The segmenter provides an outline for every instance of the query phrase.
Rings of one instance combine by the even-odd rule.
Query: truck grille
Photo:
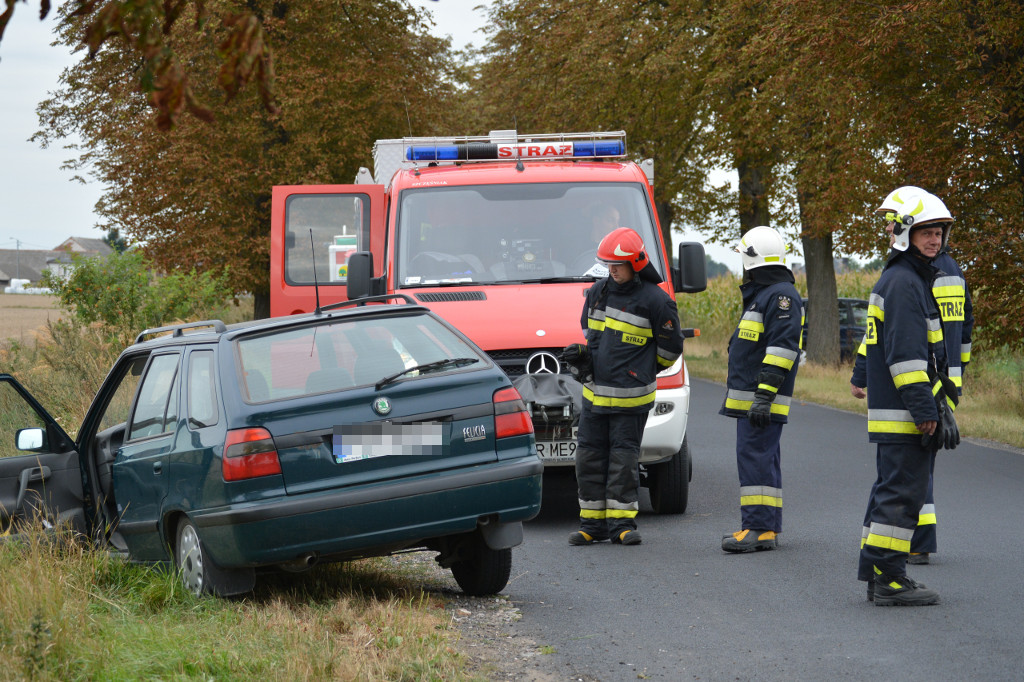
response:
[[[526,373],[525,367],[528,359],[536,353],[545,351],[558,358],[561,352],[562,348],[532,348],[528,349],[513,349],[489,351],[488,354],[491,358],[506,374],[510,379],[514,379]],[[559,369],[561,374],[568,374],[568,366],[563,362],[559,361]]]

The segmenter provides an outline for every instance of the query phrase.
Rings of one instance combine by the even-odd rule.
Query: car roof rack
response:
[[[182,337],[187,330],[192,330],[212,328],[214,332],[221,333],[228,330],[224,322],[220,320],[207,320],[155,328],[147,329],[140,333],[136,338],[135,343],[141,343],[148,336],[152,336],[167,333],[171,333],[172,338]]]
[[[393,299],[399,299],[410,305],[419,306],[419,304],[409,296],[405,294],[395,293],[382,295],[364,297],[340,302],[327,305],[320,307],[321,311],[335,310],[341,308],[349,306],[362,306],[366,303],[383,302]]]

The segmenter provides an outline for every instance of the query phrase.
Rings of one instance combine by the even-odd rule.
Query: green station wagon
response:
[[[327,306],[311,314],[231,325],[210,321],[144,331],[120,356],[95,397],[74,440],[12,376],[0,374],[0,529],[13,534],[30,524],[70,528],[123,551],[135,562],[174,562],[188,590],[229,596],[251,591],[259,569],[303,570],[315,564],[420,549],[433,551],[467,594],[490,594],[505,588],[510,574],[512,547],[522,542],[522,523],[540,512],[542,474],[529,413],[505,374],[470,340],[427,309],[400,295]]]

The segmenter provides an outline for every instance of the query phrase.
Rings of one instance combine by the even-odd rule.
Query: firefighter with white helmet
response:
[[[595,283],[588,291],[580,322],[588,344],[572,344],[563,350],[563,359],[584,369],[577,373],[583,384],[583,408],[579,423],[576,465],[581,527],[568,538],[571,545],[587,545],[604,540],[625,545],[638,545],[642,539],[637,527],[640,445],[649,412],[654,405],[658,372],[672,366],[682,353],[682,338],[675,301],[657,285],[662,280],[650,261],[640,235],[630,228],[620,227],[607,234],[598,246],[597,260],[608,267],[608,277]]]
[[[943,239],[944,246],[931,264],[941,271],[933,283],[932,292],[940,311],[948,366],[948,376],[957,389],[958,394],[962,394],[963,372],[970,360],[973,325],[972,302],[963,272],[948,251],[948,230]],[[928,564],[932,554],[937,551],[937,513],[934,498],[934,471],[929,480],[927,497],[919,512],[918,523],[910,543],[909,564]],[[896,238],[892,233],[895,226],[895,217],[906,213],[907,199],[915,194],[928,195],[923,201],[925,219],[930,215],[952,225],[953,218],[941,200],[914,186],[904,186],[892,191],[874,212],[885,215],[888,222],[886,227],[894,247]],[[866,395],[866,346],[862,341],[857,355],[851,380],[851,394],[862,400]],[[869,519],[865,518],[864,538],[869,534]]]
[[[933,264],[948,239],[952,218],[942,201],[926,192],[909,189],[899,195],[893,212],[883,203],[886,219],[891,222],[893,243],[888,261],[870,296],[867,329],[863,343],[866,374],[869,440],[877,445],[877,477],[869,498],[857,577],[868,583],[868,599],[879,605],[928,605],[938,603],[939,595],[906,575],[906,566],[927,494],[937,448],[955,448],[960,438],[950,409],[958,400],[956,388],[946,376],[947,367],[942,318],[932,288],[941,273]]]
[[[803,306],[801,297],[794,286],[794,277],[787,263],[787,246],[778,231],[766,226],[757,226],[744,234],[736,250],[740,253],[744,270],[742,286],[743,314],[729,342],[727,395],[719,413],[736,419],[736,451],[740,490],[741,530],[722,538],[723,551],[737,553],[776,549],[778,533],[782,530],[781,440],[782,428],[788,419],[802,343]]]

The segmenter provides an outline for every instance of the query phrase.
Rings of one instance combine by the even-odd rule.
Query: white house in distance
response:
[[[0,291],[12,286],[14,280],[20,280],[19,284],[23,285],[26,280],[28,285],[37,286],[44,271],[49,270],[58,275],[63,275],[71,265],[72,254],[80,254],[86,256],[106,256],[113,252],[112,248],[101,239],[77,237],[70,237],[51,250],[0,249]]]

